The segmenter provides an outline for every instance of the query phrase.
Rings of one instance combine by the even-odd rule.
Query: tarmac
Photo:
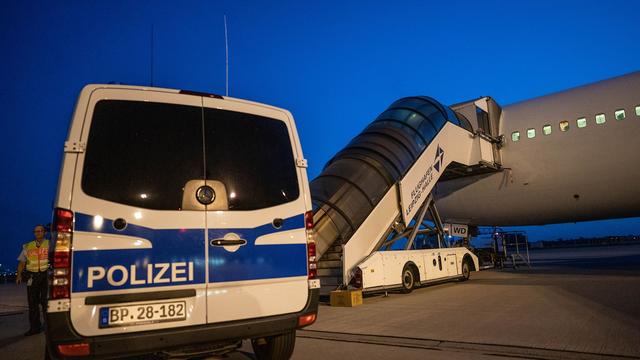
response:
[[[640,359],[640,245],[623,246],[541,250],[531,251],[532,267],[474,272],[468,282],[453,282],[423,287],[409,294],[391,293],[366,296],[363,305],[353,308],[333,307],[323,304],[319,307],[318,322],[298,333],[293,359],[363,358],[372,359],[621,359]],[[0,285],[0,355],[4,359],[43,359],[44,335],[39,335],[26,338],[21,335],[27,328],[26,291],[21,285]],[[249,342],[245,341],[240,351],[226,356],[227,359],[254,359]]]

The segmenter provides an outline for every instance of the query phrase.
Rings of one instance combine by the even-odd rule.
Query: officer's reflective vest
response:
[[[26,254],[26,258],[27,262],[26,267],[27,271],[32,272],[39,272],[46,271],[49,266],[48,254],[49,248],[49,240],[44,239],[39,248],[36,244],[36,241],[34,240],[24,245],[24,247]]]

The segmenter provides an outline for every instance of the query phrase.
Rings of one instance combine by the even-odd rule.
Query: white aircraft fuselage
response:
[[[640,216],[640,71],[626,75],[517,103],[502,108],[499,133],[505,135],[504,145],[500,150],[503,170],[495,173],[461,178],[440,182],[435,193],[440,214],[445,222],[492,226],[533,225]],[[568,122],[568,130],[560,131],[562,121]],[[550,124],[551,134],[545,134],[542,128]],[[519,132],[520,138],[514,142],[514,132]],[[619,110],[625,110],[623,119]],[[534,135],[529,129],[536,130]],[[604,123],[600,114],[604,114]]]

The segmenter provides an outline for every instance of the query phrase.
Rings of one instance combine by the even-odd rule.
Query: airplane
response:
[[[523,226],[640,216],[640,88],[640,71],[505,106],[499,111],[496,104],[488,109],[489,115],[500,116],[485,130],[495,136],[502,136],[499,153],[502,171],[439,181],[434,192],[436,203],[444,222],[488,226]],[[463,113],[475,128],[483,128],[482,116],[475,116],[469,108],[475,101],[450,106],[459,113]],[[478,114],[484,113],[476,108]]]

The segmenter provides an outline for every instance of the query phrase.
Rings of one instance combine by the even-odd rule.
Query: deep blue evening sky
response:
[[[311,178],[317,175],[325,162],[394,100],[407,95],[430,95],[447,105],[488,94],[503,105],[640,69],[639,23],[640,1],[603,1],[393,1],[325,1],[311,2],[189,1],[171,2],[149,1],[2,1],[0,16],[0,94],[2,143],[0,169],[2,176],[0,208],[3,247],[0,263],[13,268],[22,242],[29,241],[34,223],[49,223],[64,141],[78,92],[84,84],[114,82],[224,93],[224,13],[228,16],[230,55],[230,95],[290,109],[296,119],[303,147],[309,161]],[[601,222],[528,228],[532,240],[598,234],[640,233],[640,219]]]

